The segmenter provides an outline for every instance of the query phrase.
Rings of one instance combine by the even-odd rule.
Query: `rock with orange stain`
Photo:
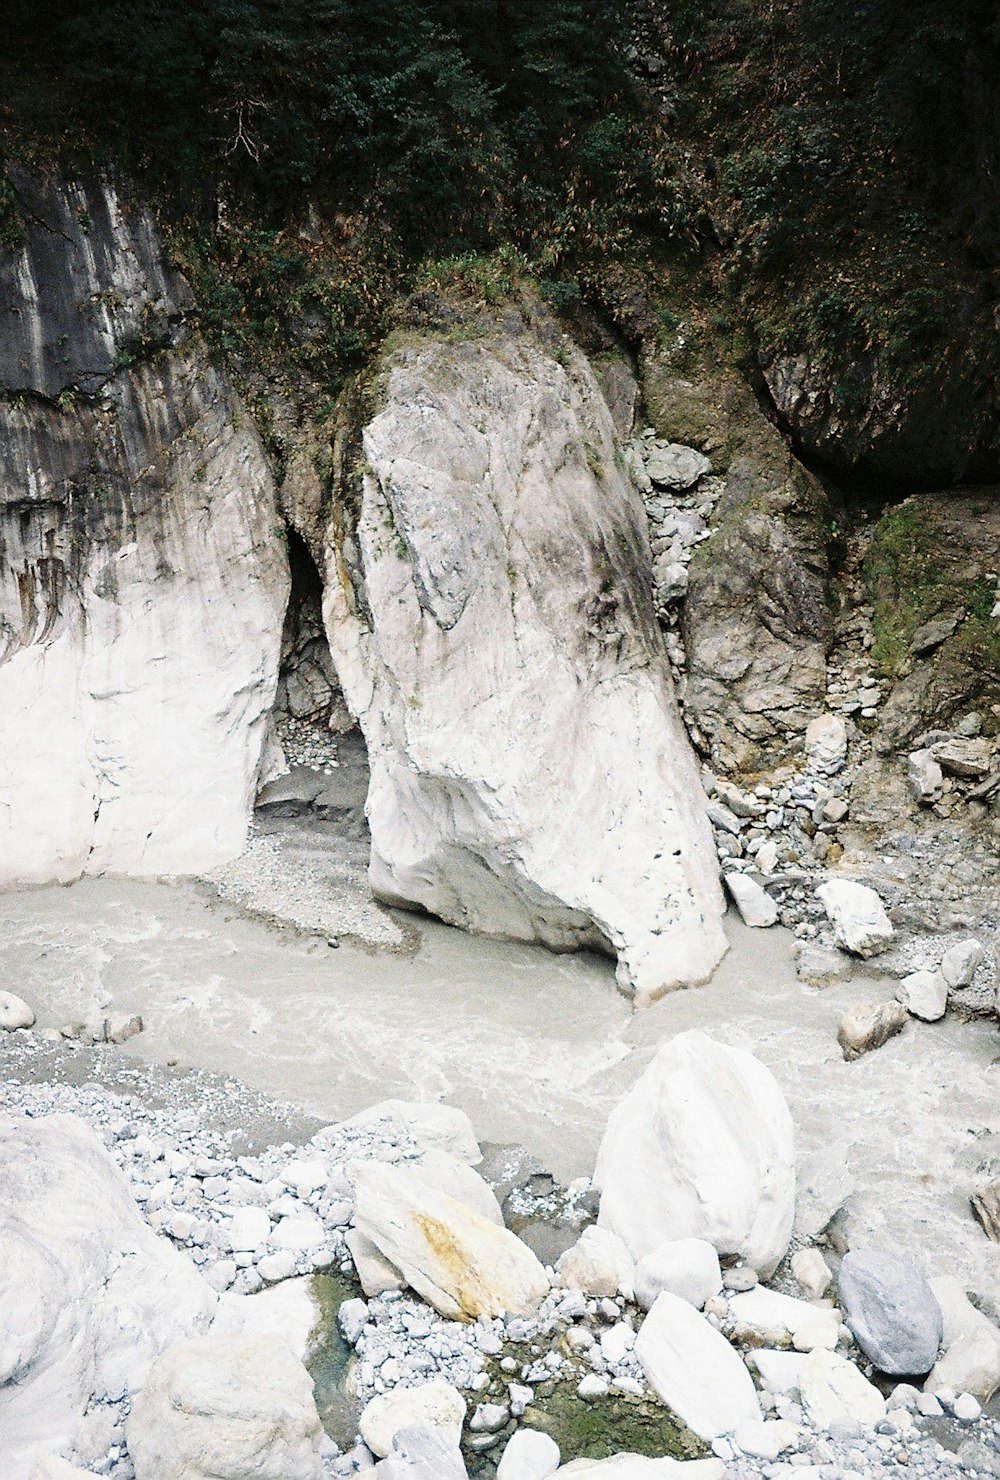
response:
[[[355,1226],[401,1274],[409,1285],[446,1318],[471,1320],[504,1314],[527,1315],[535,1311],[550,1288],[548,1275],[532,1251],[517,1236],[433,1184],[418,1166],[392,1165],[376,1162],[358,1162],[350,1168],[356,1196]]]

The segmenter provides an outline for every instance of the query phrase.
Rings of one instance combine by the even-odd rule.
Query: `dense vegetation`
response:
[[[384,332],[391,306],[432,260],[517,250],[559,304],[589,297],[634,336],[656,337],[683,360],[702,352],[742,361],[798,344],[845,365],[875,354],[889,381],[948,376],[968,384],[969,415],[986,420],[995,409],[997,277],[1000,255],[1000,5],[991,0],[605,0],[65,0],[56,8],[11,0],[0,72],[7,148],[122,165],[159,198],[176,253],[195,281],[205,327],[226,350],[293,356],[317,382],[333,387],[343,367],[364,358]],[[0,198],[0,235],[11,236],[9,202]]]

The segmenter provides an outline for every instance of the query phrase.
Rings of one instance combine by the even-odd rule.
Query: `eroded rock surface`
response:
[[[259,438],[227,378],[180,323],[187,288],[165,267],[150,214],[127,205],[110,186],[64,186],[17,181],[31,199],[24,246],[0,262],[0,340],[0,575],[0,885],[74,879],[84,872],[191,873],[236,854],[244,842],[275,683],[288,576],[271,478]]]
[[[458,344],[428,342],[398,352],[388,367],[383,409],[364,432],[367,465],[359,533],[364,581],[354,588],[341,565],[328,573],[324,613],[345,695],[365,731],[371,762],[372,885],[383,900],[423,908],[465,928],[567,948],[610,945],[619,958],[619,981],[643,998],[707,977],[724,952],[717,871],[694,759],[674,702],[665,652],[653,611],[648,540],[641,504],[617,462],[612,421],[586,360],[566,342],[547,350],[533,333]]]
[[[95,1400],[116,1399],[141,1387],[153,1362],[169,1345],[206,1327],[214,1312],[217,1297],[189,1262],[146,1226],[133,1200],[131,1189],[93,1133],[76,1117],[57,1115],[37,1119],[0,1119],[0,1303],[4,1313],[0,1344],[0,1429],[6,1476],[21,1476],[19,1456],[39,1444],[69,1453],[78,1439],[88,1406]]]

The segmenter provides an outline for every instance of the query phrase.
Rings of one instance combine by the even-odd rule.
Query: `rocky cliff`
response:
[[[85,872],[192,872],[239,851],[245,836],[275,684],[288,575],[270,472],[258,437],[228,379],[180,324],[187,288],[165,265],[150,213],[129,207],[112,186],[43,184],[15,177],[26,223],[23,245],[0,261],[0,856],[0,884],[72,879]]]
[[[327,584],[325,618],[346,694],[365,731],[372,768],[368,808],[372,837],[371,883],[383,899],[425,909],[466,928],[569,948],[600,944],[616,951],[621,983],[643,998],[707,977],[724,952],[717,871],[697,768],[674,700],[667,659],[653,609],[649,545],[643,508],[622,466],[609,411],[584,356],[546,322],[531,332],[512,314],[504,331],[466,342],[420,341],[389,360],[381,409],[364,431],[366,470],[358,536],[363,578],[352,586],[342,567]]]

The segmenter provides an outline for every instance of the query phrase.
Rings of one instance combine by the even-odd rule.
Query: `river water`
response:
[[[146,1030],[120,1050],[132,1059],[210,1069],[331,1121],[389,1097],[444,1100],[467,1111],[481,1140],[523,1143],[563,1179],[589,1174],[608,1112],[668,1037],[696,1026],[757,1053],[774,1071],[788,1098],[797,1129],[801,1187],[825,1198],[841,1182],[849,1193],[846,1229],[851,1241],[895,1246],[916,1258],[929,1274],[954,1273],[1000,1314],[1000,1253],[970,1216],[968,1198],[1000,1165],[1000,1068],[996,1022],[947,1019],[932,1025],[913,1022],[891,1044],[848,1065],[835,1042],[838,1020],[851,1001],[890,997],[894,983],[863,978],[825,989],[807,988],[795,978],[787,931],[752,931],[728,921],[731,950],[710,985],[673,994],[638,1014],[615,989],[612,963],[596,956],[554,956],[539,948],[490,941],[419,919],[421,944],[413,955],[378,954],[281,929],[234,911],[197,884],[88,879],[68,887],[45,888],[0,896],[0,982],[32,1002],[41,1028],[58,1027],[98,1004],[143,1015]]]

